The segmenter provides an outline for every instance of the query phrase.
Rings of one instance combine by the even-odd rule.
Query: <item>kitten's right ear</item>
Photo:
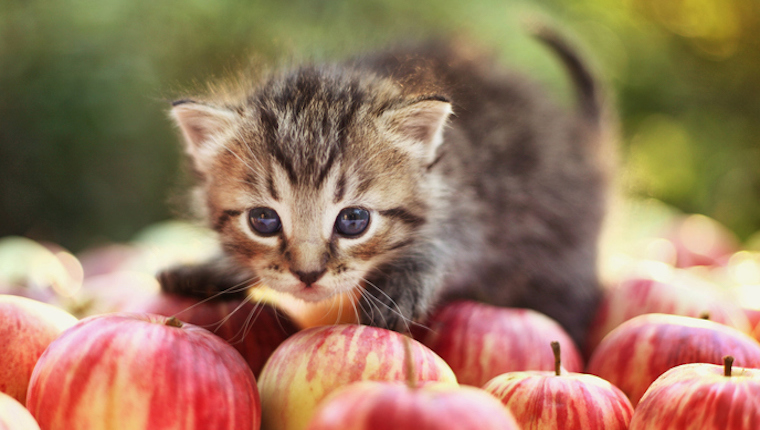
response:
[[[196,166],[202,173],[206,169],[204,163],[212,159],[214,154],[224,145],[224,141],[220,139],[226,130],[234,126],[237,114],[232,111],[224,108],[216,107],[190,100],[180,100],[172,103],[171,115],[180,129],[185,140],[186,150],[193,160]]]

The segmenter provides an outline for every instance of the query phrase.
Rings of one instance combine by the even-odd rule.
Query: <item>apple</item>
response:
[[[443,358],[454,372],[459,383],[480,387],[495,376],[506,372],[528,370],[552,370],[554,365],[554,357],[546,346],[553,340],[558,340],[565,346],[562,359],[569,371],[581,372],[584,366],[580,353],[570,337],[558,323],[547,316],[533,310],[499,307],[471,301],[454,301],[437,310],[425,324],[428,329],[414,329],[415,337]]]
[[[170,316],[175,316],[182,321],[206,328],[231,344],[246,360],[255,376],[258,376],[266,361],[278,345],[300,329],[286,314],[270,305],[254,303],[249,298],[243,299],[237,298],[227,299],[223,296],[209,300],[204,300],[162,292],[128,310]]]
[[[737,251],[739,247],[739,241],[733,232],[716,220],[700,214],[692,214],[677,218],[670,228],[670,231],[665,233],[665,238],[671,241],[676,251],[676,267],[687,267],[699,265],[715,266],[725,264],[731,254]]]
[[[441,387],[435,384],[411,388],[401,382],[388,382],[365,381],[352,384],[337,390],[320,404],[306,430],[519,430],[520,428],[511,414],[499,401],[489,394],[478,388],[467,386],[455,387],[448,385]]]
[[[0,430],[40,430],[40,428],[32,416],[26,408],[14,398],[4,393],[0,392]]]
[[[558,342],[551,342],[556,358],[555,371],[533,371],[511,372],[500,375],[487,382],[483,389],[502,401],[510,410],[523,430],[565,430],[588,429],[623,430],[627,429],[633,412],[633,407],[625,394],[612,384],[594,375],[562,371],[560,363]]]
[[[159,430],[168,429],[259,429],[261,411],[255,379],[250,369],[238,352],[219,337],[202,328],[159,315],[115,313],[86,318],[64,332],[45,351],[34,368],[27,396],[27,407],[43,429],[103,429],[126,428]]]
[[[154,275],[135,271],[118,270],[113,272],[90,276],[84,279],[82,287],[77,295],[80,305],[78,311],[81,316],[90,316],[114,312],[124,312],[153,297],[160,292],[160,286]]]
[[[259,386],[262,402],[262,429],[305,429],[318,403],[335,390],[351,383],[365,380],[384,381],[404,381],[404,335],[387,330],[363,325],[347,324],[341,325],[316,327],[300,331],[283,342],[270,357],[260,375]],[[457,386],[456,379],[451,369],[440,357],[419,342],[412,341],[412,353],[418,381],[437,381]]]
[[[77,322],[76,318],[65,311],[49,304],[22,297],[10,295],[0,295],[0,354],[0,392],[6,393],[21,403],[25,404],[28,384],[34,367],[37,361],[49,344],[66,329],[72,326]]]
[[[732,368],[733,357],[726,356],[723,366],[701,363],[685,364],[670,369],[654,381],[642,398],[634,413],[630,426],[631,430],[689,429],[698,427],[703,430],[755,430],[760,428],[760,369]]]
[[[118,271],[127,266],[132,259],[139,258],[141,251],[136,247],[132,245],[115,243],[88,248],[76,255],[82,265],[84,277],[96,276]]]
[[[0,239],[0,286],[3,292],[16,294],[57,305],[66,301],[81,285],[81,266],[75,257],[61,248],[51,244],[47,246],[24,237],[9,236]]]
[[[656,378],[669,369],[680,364],[700,362],[718,364],[722,362],[722,357],[729,354],[735,357],[738,363],[745,367],[760,367],[760,344],[748,335],[731,327],[711,321],[697,318],[663,314],[648,314],[635,317],[625,322],[608,334],[602,341],[589,359],[587,371],[611,382],[624,392],[635,406],[648,387]]]
[[[320,403],[308,425],[307,430],[444,430],[448,429],[457,430],[510,430],[519,428],[509,411],[495,398],[479,388],[463,386],[458,387],[443,383],[419,383],[414,365],[410,338],[404,338],[406,384],[396,381],[360,381],[338,389]]]
[[[750,329],[749,321],[738,305],[719,294],[717,287],[697,278],[683,270],[672,269],[672,273],[667,275],[667,282],[645,277],[636,277],[624,280],[606,290],[590,328],[585,349],[586,354],[590,355],[605,335],[622,323],[638,315],[653,313],[661,313],[697,317],[708,313],[711,320],[731,326],[741,331],[749,333]]]

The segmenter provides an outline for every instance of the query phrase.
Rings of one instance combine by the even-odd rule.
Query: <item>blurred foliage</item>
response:
[[[623,127],[621,185],[632,194],[658,198],[683,210],[709,215],[728,225],[743,238],[760,228],[760,129],[760,4],[755,0],[510,0],[382,0],[280,0],[276,1],[142,0],[0,0],[0,236],[14,234],[61,243],[74,250],[99,242],[125,240],[147,224],[176,216],[168,202],[184,188],[179,140],[166,116],[169,99],[238,69],[295,58],[336,58],[394,42],[452,33],[465,35],[498,54],[505,62],[530,73],[568,100],[566,78],[554,58],[522,32],[521,19],[536,14],[566,30],[615,89]]]

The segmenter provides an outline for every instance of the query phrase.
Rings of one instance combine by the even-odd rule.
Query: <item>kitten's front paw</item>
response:
[[[224,299],[241,298],[247,294],[246,282],[241,282],[241,276],[224,272],[209,262],[208,264],[176,266],[158,274],[157,278],[163,292],[203,299],[222,295]]]

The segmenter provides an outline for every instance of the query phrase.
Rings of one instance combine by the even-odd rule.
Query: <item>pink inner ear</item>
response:
[[[417,149],[423,154],[425,162],[432,162],[435,158],[438,146],[442,143],[444,127],[448,118],[451,113],[451,105],[448,101],[434,100],[423,100],[412,104],[392,113],[397,117],[398,131],[404,136],[409,137],[419,142],[422,147]]]
[[[402,129],[406,135],[426,143],[430,143],[436,136],[442,128],[451,111],[451,105],[447,102],[435,100],[425,100],[414,104],[404,109],[407,111],[402,113]]]
[[[181,130],[188,146],[188,150],[192,153],[196,149],[202,146],[215,134],[222,132],[233,124],[234,113],[225,109],[213,107],[198,103],[192,102],[186,102],[174,106],[172,110],[172,114]]]

